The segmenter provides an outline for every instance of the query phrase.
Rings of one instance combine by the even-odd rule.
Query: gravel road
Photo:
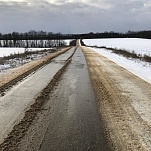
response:
[[[56,90],[52,99],[56,101],[51,107],[53,111],[51,112],[52,114],[50,121],[48,125],[48,128],[41,146],[40,151],[56,150],[58,151],[67,150],[65,151],[78,150],[93,150],[97,151],[97,150],[101,151],[110,150],[107,144],[107,140],[104,133],[103,125],[103,121],[100,119],[97,108],[97,104],[88,73],[86,62],[83,54],[80,48],[78,48],[72,60],[71,64],[66,72],[58,86],[58,89]]]
[[[32,126],[28,130],[27,134],[22,141],[19,147],[21,151],[34,150],[46,151],[55,150],[60,151],[67,150],[65,151],[76,150],[89,150],[110,151],[110,147],[109,147],[107,139],[104,132],[104,125],[102,119],[100,118],[97,106],[97,102],[95,96],[88,73],[87,66],[84,56],[80,48],[78,48],[72,59],[72,61],[67,70],[56,87],[51,96],[48,102],[44,105],[43,110],[38,116],[38,120],[34,121]]]
[[[20,140],[15,142],[11,141],[12,148],[7,147],[10,145],[9,141],[2,146],[6,149],[0,149],[0,150],[23,151],[79,151],[83,150],[98,151],[127,151],[131,150],[138,151],[150,151],[151,149],[151,85],[128,71],[90,49],[86,47],[82,47],[78,46],[72,58],[71,63],[65,60],[74,52],[75,48],[56,58],[52,62],[36,72],[33,76],[31,76],[14,88],[4,96],[0,102],[0,111],[9,106],[10,102],[16,102],[16,109],[20,108],[17,104],[16,99],[9,101],[10,96],[16,94],[23,89],[30,87],[28,84],[33,83],[38,85],[34,88],[37,90],[40,84],[41,88],[32,97],[36,98],[39,94],[41,99],[45,98],[44,103],[27,114],[30,117],[34,112],[35,117],[31,120],[27,118],[30,122],[29,126],[23,129],[24,135]],[[64,66],[65,61],[69,67],[62,69],[58,76],[47,76],[48,72],[53,65],[55,70],[59,66],[57,70]],[[41,79],[43,79],[43,75],[47,79],[44,84]],[[42,78],[38,80],[35,77],[37,74]],[[16,129],[16,136],[21,136]],[[21,100],[23,100],[24,95],[22,96],[18,95]],[[8,104],[4,101],[8,96]],[[50,82],[52,78],[55,79],[55,82]],[[47,85],[48,83],[48,89],[43,87]],[[53,89],[49,88],[52,84]],[[25,88],[21,86],[25,84]],[[30,100],[34,102],[34,98]],[[29,102],[27,106],[31,106]],[[39,81],[40,80],[39,84],[35,82]],[[22,110],[27,110],[27,107]],[[18,94],[24,94],[22,92]]]

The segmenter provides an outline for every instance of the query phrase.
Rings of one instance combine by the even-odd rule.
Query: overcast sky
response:
[[[3,33],[14,32],[12,31],[25,32],[31,30],[41,30],[54,32],[69,33],[80,33],[99,32],[110,31],[125,32],[129,30],[151,30],[151,0],[0,0],[0,32]]]

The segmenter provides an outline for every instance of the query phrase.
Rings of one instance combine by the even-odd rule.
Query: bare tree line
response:
[[[7,34],[1,34],[0,32],[0,47],[21,47],[30,48],[34,47],[41,48],[47,48],[52,47],[63,46],[67,44],[63,41],[63,40],[59,38],[59,35],[61,35],[61,33],[54,34],[50,32],[38,31],[32,30],[30,31],[25,33],[21,33],[15,32]],[[56,38],[51,38],[55,35]]]
[[[112,31],[108,32],[98,33],[99,32],[95,33],[92,32],[84,34],[65,34],[48,32],[31,30],[31,31],[23,33],[14,32],[6,34],[4,34],[0,33],[0,47],[49,47],[60,46],[64,46],[65,44],[65,39],[84,39],[101,38],[142,38],[151,39],[151,31],[129,31],[125,33],[120,33]]]

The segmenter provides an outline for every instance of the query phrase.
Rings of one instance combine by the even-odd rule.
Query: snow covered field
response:
[[[25,48],[8,48],[0,47],[0,57],[9,56],[12,54],[24,53],[25,52]],[[38,51],[46,49],[51,49],[49,48],[28,48],[29,51]],[[68,46],[71,40],[65,40],[65,41]]]
[[[44,49],[46,48],[30,48],[26,50],[31,51],[36,51],[36,53],[34,54],[30,54],[26,56],[18,58],[9,59],[1,62],[0,67],[0,74],[1,74],[9,70],[10,69],[16,68],[17,67],[22,66],[22,65],[32,61],[35,60],[39,59],[51,53],[52,53],[50,49],[49,51],[50,48]],[[9,56],[12,54],[24,53],[25,52],[25,48],[0,48],[0,57]],[[39,53],[37,53],[41,50],[49,50],[46,53],[46,51]]]
[[[105,46],[105,47],[121,49],[128,50],[130,52],[134,51],[136,54],[140,54],[145,55],[143,54],[149,55],[149,53],[151,57],[151,40],[149,39],[132,38],[109,38],[107,39],[92,39],[84,40],[84,42],[86,45]]]
[[[25,48],[4,48],[0,47],[0,57],[9,56],[12,54],[24,53],[25,52]],[[27,50],[32,51],[37,51],[44,50],[45,48],[30,48]],[[50,49],[51,48],[47,48],[46,49]]]
[[[121,49],[121,48],[127,50],[131,52],[132,51],[136,52],[139,54],[146,54],[151,56],[151,40],[143,39],[138,39],[134,38],[130,39],[125,38],[121,39],[117,38],[119,39],[98,39],[84,40],[84,42],[85,44],[94,46],[95,45],[99,46],[103,46]],[[125,58],[116,54],[112,53],[113,52],[105,49],[93,48],[93,50],[102,55],[106,57],[119,65],[133,73],[143,79],[149,83],[151,83],[151,63],[145,62],[135,59],[131,59]]]
[[[69,42],[73,40],[71,39],[69,40],[65,40],[66,44],[69,45],[71,43]]]

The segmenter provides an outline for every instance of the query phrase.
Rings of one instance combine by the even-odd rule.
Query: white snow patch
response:
[[[151,63],[144,62],[139,60],[131,59],[126,58],[119,55],[115,54],[110,51],[103,49],[92,48],[93,50],[102,55],[106,57],[117,64],[128,70],[134,74],[138,76],[149,83],[151,83]]]
[[[73,40],[71,39],[69,40],[64,40],[68,46],[70,44],[71,43],[69,42]]]
[[[0,57],[9,56],[12,54],[24,53],[26,49],[24,48],[6,48],[0,47]],[[51,49],[49,48],[29,48],[26,50],[31,51],[38,51],[47,49]]]
[[[103,46],[107,47],[120,49],[124,49],[130,52],[134,51],[136,54],[140,54],[145,55],[143,54],[150,55],[151,57],[151,40],[149,39],[132,38],[109,38],[107,39],[85,39],[84,42],[86,45],[90,45],[95,46],[93,45],[99,46]]]

